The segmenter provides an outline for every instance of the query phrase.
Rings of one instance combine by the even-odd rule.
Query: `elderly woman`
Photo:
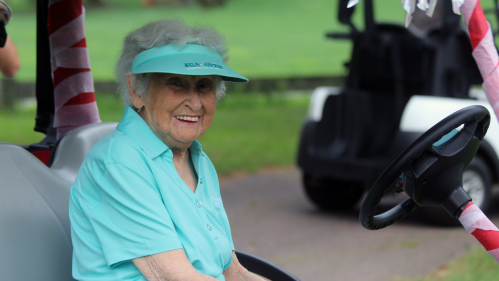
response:
[[[71,191],[70,212],[73,247],[73,277],[81,280],[263,280],[242,267],[236,257],[227,216],[222,203],[217,175],[211,162],[196,139],[208,130],[213,120],[217,101],[225,92],[224,81],[243,82],[249,81],[224,64],[226,52],[223,39],[215,30],[191,28],[179,21],[165,20],[151,23],[129,34],[124,41],[123,53],[117,64],[116,72],[122,98],[126,105],[123,117],[115,130],[96,144],[88,154],[82,165]]]

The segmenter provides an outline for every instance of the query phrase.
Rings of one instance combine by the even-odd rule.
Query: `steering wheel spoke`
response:
[[[413,178],[418,178],[436,162],[438,161],[440,155],[430,150],[426,150],[419,158],[412,163],[411,163],[409,171],[406,174],[412,175]]]

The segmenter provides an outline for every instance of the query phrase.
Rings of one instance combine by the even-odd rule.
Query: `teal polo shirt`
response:
[[[189,149],[198,178],[196,191],[192,192],[176,172],[172,160],[172,152],[150,129],[143,119],[131,107],[126,107],[123,118],[114,131],[95,144],[86,157],[71,188],[69,214],[70,212],[72,242],[74,247],[72,268],[73,277],[78,280],[146,280],[131,260],[140,257],[183,248],[190,262],[199,272],[225,281],[222,272],[230,265],[234,248],[228,219],[222,203],[217,175],[213,165],[201,148],[199,142],[195,141]]]

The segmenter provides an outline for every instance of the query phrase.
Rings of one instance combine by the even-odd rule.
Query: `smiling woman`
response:
[[[214,30],[189,27],[178,21],[165,20],[151,23],[126,36],[122,55],[115,68],[121,96],[127,106],[117,129],[97,143],[86,156],[71,190],[70,214],[74,252],[73,275],[77,280],[263,280],[248,271],[239,263],[235,254],[228,220],[221,199],[217,175],[214,168],[197,139],[208,130],[213,120],[217,101],[225,92],[224,81],[246,83],[247,79],[225,65],[225,51],[223,38]]]
[[[213,120],[216,104],[215,79],[215,75],[205,76],[194,76],[171,74],[153,74],[148,93],[145,97],[140,96],[134,91],[130,89],[130,95],[134,107],[139,109],[140,116],[144,119],[151,129],[168,147],[174,151],[179,150],[186,150],[197,138],[208,130]],[[133,89],[132,84],[132,75],[127,76],[129,88]]]

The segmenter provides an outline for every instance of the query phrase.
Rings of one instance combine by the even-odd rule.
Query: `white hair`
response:
[[[195,44],[205,46],[214,50],[222,56],[224,63],[228,60],[224,37],[218,33],[215,29],[199,27],[189,27],[184,22],[176,20],[161,20],[147,24],[131,33],[125,37],[123,47],[122,54],[117,63],[115,70],[119,94],[125,105],[133,106],[129,95],[129,91],[126,79],[127,75],[132,75],[132,86],[138,95],[142,96],[147,94],[151,78],[151,73],[135,74],[131,74],[131,66],[134,58],[140,53],[151,48],[172,44],[181,48],[188,44]],[[215,84],[217,100],[220,100],[225,94],[226,87],[224,82],[220,76],[215,76]]]

